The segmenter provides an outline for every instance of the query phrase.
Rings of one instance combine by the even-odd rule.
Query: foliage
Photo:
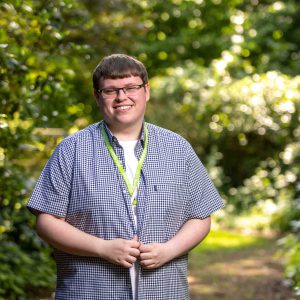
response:
[[[243,2],[239,0],[219,1],[204,1],[200,0],[184,1],[180,0],[164,1],[155,0],[153,1],[133,1],[132,8],[143,12],[140,21],[140,28],[141,34],[136,37],[138,42],[133,50],[138,56],[138,57],[146,62],[151,74],[160,72],[164,73],[164,68],[174,65],[177,66],[182,64],[186,60],[192,60],[198,64],[203,65],[209,65],[212,59],[219,57],[222,51],[230,46],[230,35],[226,33],[232,32],[230,17],[234,12],[236,5]]]
[[[34,229],[34,219],[27,210],[25,206],[33,186],[33,181],[27,167],[26,158],[34,156],[38,149],[43,149],[40,137],[33,135],[33,129],[42,126],[66,126],[66,116],[69,112],[70,103],[74,103],[75,96],[72,80],[76,74],[69,68],[82,48],[64,42],[64,38],[70,29],[65,27],[65,23],[69,24],[73,22],[74,27],[80,20],[77,16],[74,20],[70,14],[76,3],[71,1],[54,1],[50,3],[35,1],[16,1],[1,2],[0,57],[1,62],[0,77],[1,82],[0,155],[0,164],[1,192],[0,196],[1,212],[0,222],[1,244],[0,250],[1,280],[0,296],[11,299],[22,299],[30,287],[53,287],[54,280],[53,276],[54,266],[50,260],[49,251],[36,236]],[[72,121],[72,115],[67,122]]]
[[[239,79],[232,78],[223,68],[219,70],[220,61],[215,61],[211,68],[204,70],[190,63],[186,68],[171,68],[167,70],[168,76],[154,78],[151,82],[152,90],[152,99],[149,104],[149,118],[160,124],[170,127],[184,136],[192,143],[200,156],[205,161],[213,155],[217,159],[216,168],[210,172],[215,179],[221,176],[221,190],[230,195],[231,202],[235,207],[244,209],[257,202],[261,199],[278,196],[274,191],[291,181],[295,181],[296,170],[284,170],[283,175],[278,177],[280,171],[276,165],[280,155],[284,155],[282,145],[292,144],[300,134],[298,121],[300,109],[298,100],[300,83],[300,77],[292,78],[274,71],[261,75],[256,74]],[[263,169],[268,168],[268,164],[271,171],[276,170],[269,176]],[[254,193],[247,186],[255,186],[257,197]],[[157,111],[156,107],[166,107],[166,110]],[[278,187],[272,185],[275,180],[279,180]],[[238,188],[240,194],[235,197]],[[172,110],[172,114],[165,113]],[[254,175],[257,171],[258,175]]]
[[[120,19],[121,6],[112,14],[107,14],[113,7],[108,2],[101,5],[101,14],[106,21],[100,22],[85,8],[89,6],[88,1],[80,2],[69,0],[40,1],[34,0],[9,0],[0,3],[0,59],[1,63],[0,72],[1,105],[0,114],[0,199],[1,211],[0,220],[1,246],[0,250],[3,255],[8,248],[12,250],[12,256],[0,255],[0,264],[8,275],[0,277],[1,285],[0,296],[11,299],[21,299],[32,286],[52,288],[54,267],[47,248],[37,238],[34,229],[34,218],[25,207],[35,182],[35,178],[43,163],[49,156],[55,145],[63,136],[85,126],[94,119],[99,119],[97,110],[93,109],[93,104],[90,82],[91,66],[96,64],[95,59],[114,50],[125,51],[121,48],[131,45],[126,38],[123,47],[115,28],[121,26],[120,21],[126,23],[126,17]],[[94,42],[96,36],[102,40],[92,49],[88,44]],[[32,268],[34,262],[41,267]],[[92,56],[97,57],[90,63]],[[109,29],[113,34],[107,35]],[[15,266],[19,266],[17,272]]]
[[[235,13],[231,16],[231,20],[234,25],[234,31],[231,36],[232,45],[231,49],[240,59],[246,73],[254,73],[252,72],[263,73],[272,70],[277,70],[285,74],[288,74],[293,76],[299,74],[300,67],[299,44],[300,40],[299,29],[299,17],[300,7],[298,1],[294,0],[288,1],[255,1],[245,1],[236,9]]]
[[[276,223],[286,230],[291,231],[288,235],[279,241],[283,248],[283,255],[286,261],[286,268],[285,272],[287,277],[290,281],[290,284],[294,286],[296,295],[300,296],[300,175],[300,143],[298,142],[290,146],[292,147],[288,147],[284,157],[288,160],[286,163],[290,169],[294,170],[297,176],[297,180],[295,180],[293,187],[293,201],[290,201],[284,208],[281,215],[280,213]]]
[[[180,66],[186,62],[191,60],[201,66],[209,66],[213,59],[218,59],[224,51],[228,50],[238,58],[237,64],[231,66],[231,73],[236,77],[241,78],[247,74],[264,73],[271,70],[277,70],[290,75],[298,75],[300,70],[300,62],[299,47],[300,43],[299,24],[299,15],[300,7],[296,0],[283,1],[229,0],[225,1],[211,0],[205,1],[201,0],[137,1],[128,2],[132,16],[138,12],[140,16],[137,20],[138,33],[135,37],[137,42],[131,51],[147,64],[152,75],[163,74],[166,67],[175,66]]]
[[[299,100],[300,76],[292,77],[276,71],[270,71],[264,74],[255,74],[238,79],[231,76],[230,67],[236,63],[237,58],[228,51],[224,51],[221,59],[213,61],[210,68],[202,68],[190,62],[183,68],[167,68],[167,76],[158,76],[153,78],[151,85],[154,89],[150,105],[149,118],[164,126],[168,126],[185,136],[193,145],[206,164],[213,179],[227,202],[227,213],[240,212],[247,214],[251,212],[261,218],[253,222],[259,230],[275,228],[284,231],[294,230],[293,243],[287,242],[290,249],[287,256],[287,275],[293,279],[292,283],[299,286],[299,274],[298,262],[299,252],[299,231],[300,208],[299,203],[300,145],[299,141],[300,131],[299,123],[300,117],[300,105]],[[167,109],[157,111],[157,107],[163,107]],[[172,114],[167,113],[172,110]]]
[[[286,262],[285,272],[287,277],[289,281],[288,284],[292,286],[294,286],[296,295],[300,296],[300,243],[299,236],[292,234],[290,234],[284,238],[279,241],[282,245],[282,252],[284,253],[280,254],[285,258]]]
[[[30,254],[31,248],[26,249],[22,248],[17,244],[13,242],[6,242],[6,241],[0,244],[0,279],[1,285],[0,290],[0,299],[26,299],[26,293],[32,293],[31,291],[35,290],[36,292],[41,289],[52,292],[55,285],[54,262],[49,259],[50,254],[48,249],[44,247],[39,247],[39,253],[37,250]]]

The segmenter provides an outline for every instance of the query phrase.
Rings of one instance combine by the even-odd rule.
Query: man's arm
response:
[[[139,249],[139,243],[136,237],[131,240],[118,239],[112,240],[105,240],[86,233],[76,228],[68,223],[63,219],[46,213],[40,213],[37,217],[37,232],[40,237],[56,248],[67,253],[75,255],[84,256],[100,257],[115,264],[117,264],[127,268],[131,267],[140,253]]]
[[[177,257],[181,256],[189,251],[197,245],[206,237],[210,230],[211,221],[211,217],[208,217],[204,219],[191,219],[187,221],[172,239],[165,243],[161,243],[141,244],[139,249],[141,253],[140,256],[140,262],[143,267],[147,269],[152,269],[157,268]]]

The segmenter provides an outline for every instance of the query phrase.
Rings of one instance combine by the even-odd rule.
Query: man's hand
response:
[[[131,240],[119,239],[111,240],[107,240],[106,242],[104,254],[104,258],[112,263],[120,265],[126,268],[130,268],[137,259],[139,257],[140,253],[139,247],[140,245],[136,236]]]
[[[149,244],[141,244],[139,248],[140,252],[140,264],[146,269],[154,269],[159,267],[173,259],[172,250],[171,252],[166,243],[153,243]]]
[[[210,231],[211,218],[209,217],[203,219],[192,219],[188,220],[176,234],[174,237],[165,243],[157,243],[143,244],[141,243],[139,248],[140,252],[140,264],[146,269],[154,269],[159,267],[170,261],[175,258],[180,256],[188,252],[202,241]]]

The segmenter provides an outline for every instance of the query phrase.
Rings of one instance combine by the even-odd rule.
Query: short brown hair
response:
[[[100,62],[96,67],[93,73],[93,86],[96,91],[100,90],[99,89],[99,85],[101,80],[106,79],[113,79],[124,78],[132,76],[138,76],[142,79],[143,83],[148,83],[148,74],[146,69],[142,62],[133,57],[123,54],[113,54],[103,58]]]

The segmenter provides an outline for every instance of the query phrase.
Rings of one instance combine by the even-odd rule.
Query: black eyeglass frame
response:
[[[141,88],[146,86],[147,84],[148,83],[143,83],[141,84],[132,85],[125,87],[127,86],[120,88],[106,88],[97,90],[97,92],[101,94],[102,95],[103,95],[103,91],[108,90],[112,90],[116,93],[115,95],[113,94],[110,96],[118,96],[121,89],[123,91],[125,95],[127,94],[126,89],[135,88],[137,89],[135,90],[140,90]]]

